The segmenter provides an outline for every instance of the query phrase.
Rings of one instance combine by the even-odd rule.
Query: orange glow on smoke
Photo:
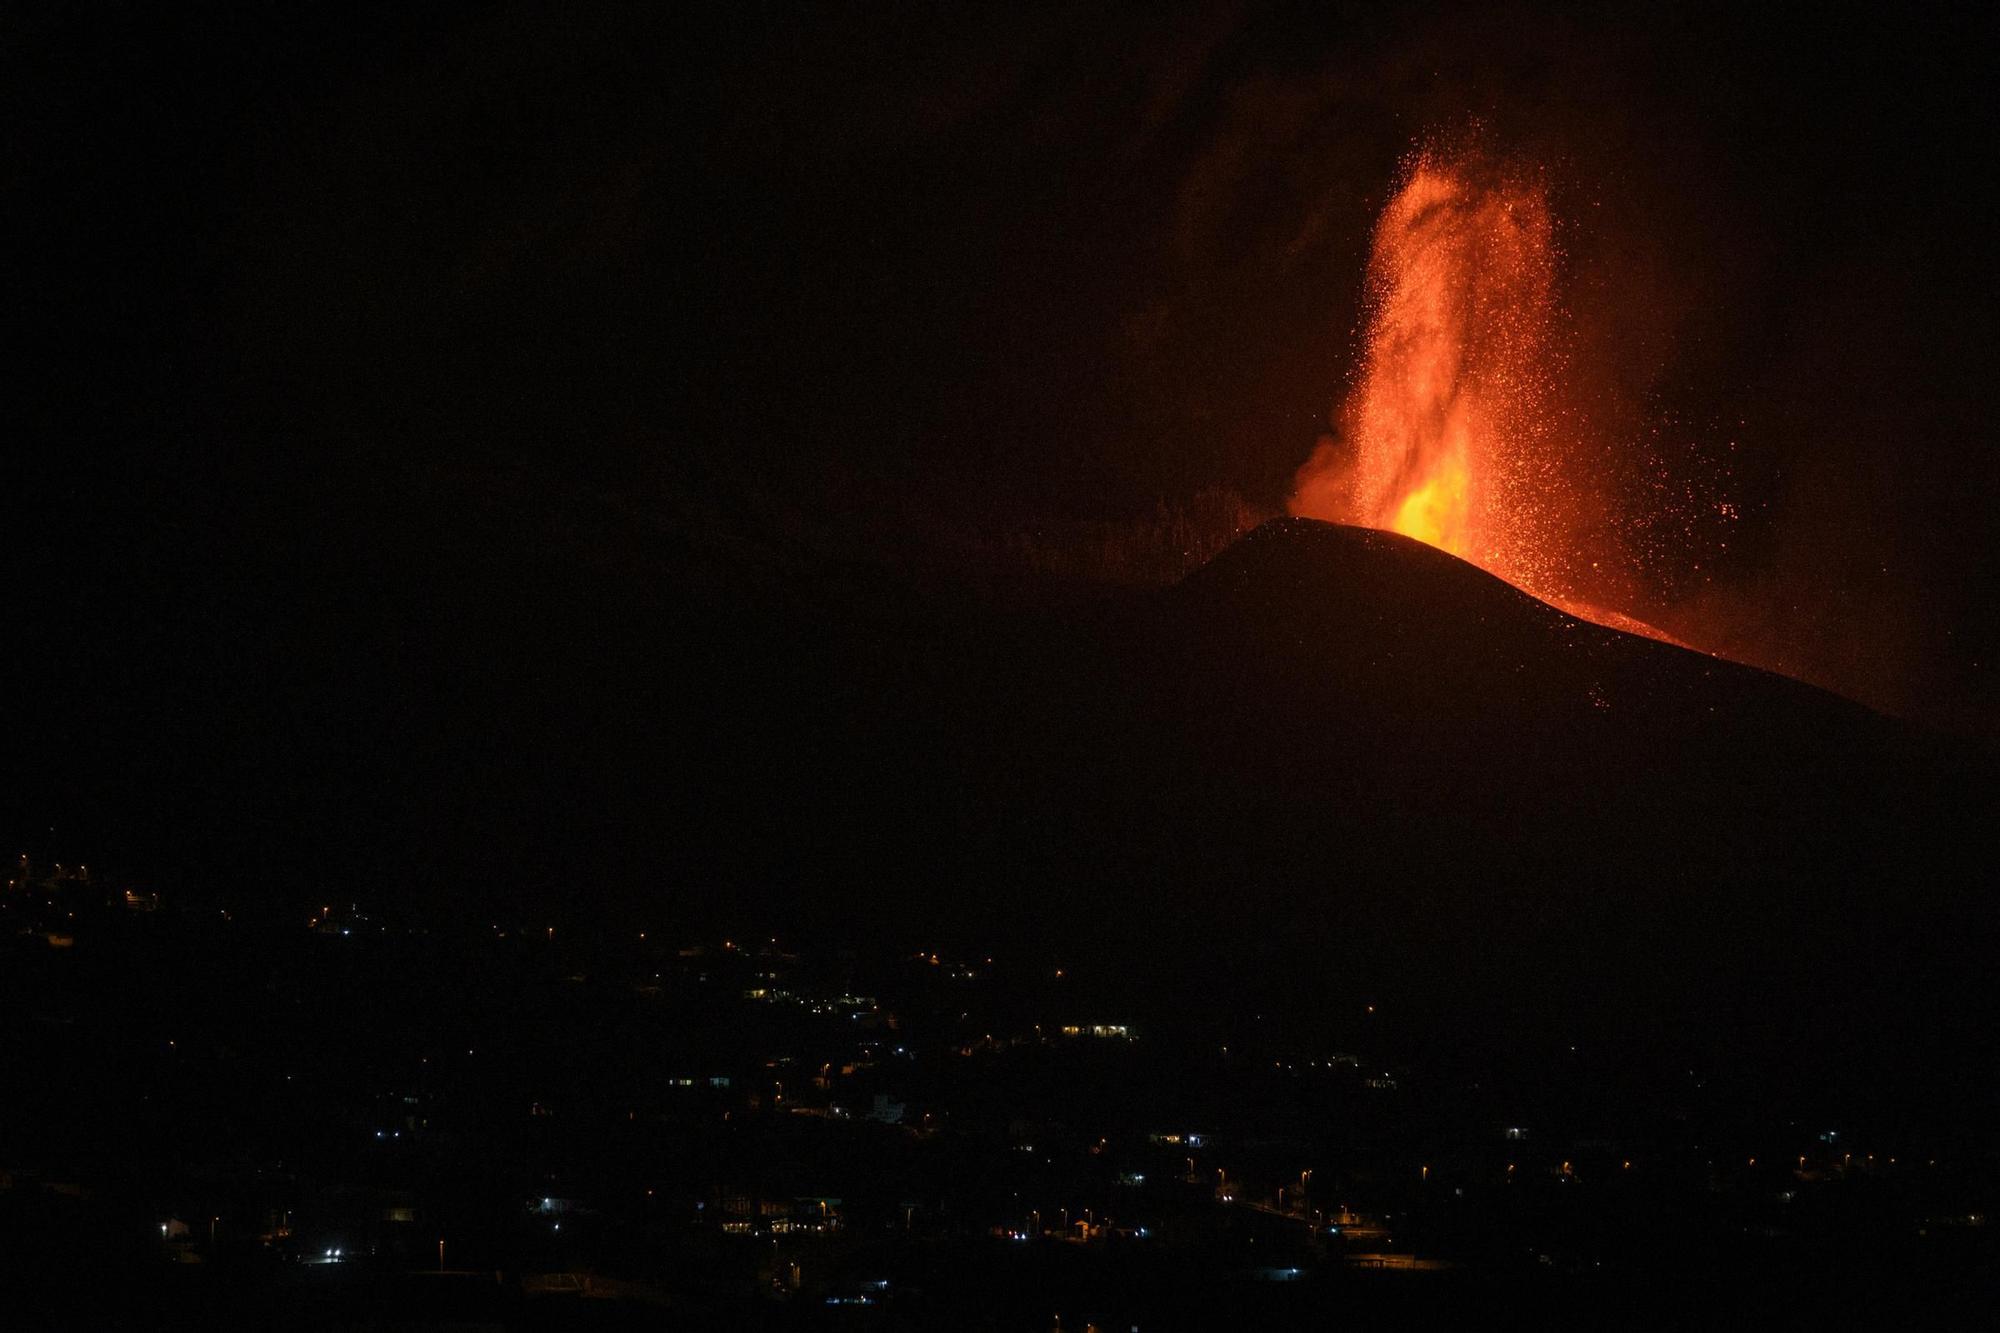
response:
[[[1336,437],[1325,440],[1298,474],[1292,513],[1403,533],[1473,562],[1540,598],[1583,616],[1657,634],[1637,623],[1578,604],[1576,575],[1592,566],[1584,552],[1588,487],[1563,467],[1577,457],[1554,396],[1562,359],[1556,291],[1557,246],[1553,219],[1540,178],[1472,154],[1449,156],[1418,154],[1376,225],[1368,274],[1365,350],[1358,378],[1336,418]]]

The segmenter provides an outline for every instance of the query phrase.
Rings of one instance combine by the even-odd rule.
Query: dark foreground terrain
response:
[[[1247,1011],[1227,988],[1189,994],[1176,1009],[1150,1005],[1097,961],[788,946],[780,941],[551,940],[545,930],[417,931],[347,909],[287,928],[100,901],[73,881],[41,898],[62,911],[7,942],[8,1069],[29,1072],[8,1102],[0,1209],[9,1308],[48,1326],[1177,1328],[1247,1317],[1489,1322],[1506,1310],[1640,1324],[1865,1312],[1901,1321],[1975,1297],[1994,1274],[1995,1158],[1989,1138],[1947,1112],[1897,1116],[1894,1096],[1858,1100],[1706,1061],[1690,1037],[1686,1069],[1600,1038],[1458,1050],[1389,1006],[1332,1002],[1315,1015]]]
[[[666,622],[598,623],[581,587],[526,595],[594,645],[534,685],[465,660],[441,739],[361,728],[438,842],[407,829],[338,883],[225,861],[159,886],[26,854],[1,901],[0,1270],[28,1324],[411,1326],[1203,1327],[1244,1318],[1486,1321],[1505,1308],[1624,1322],[1940,1313],[1993,1277],[1996,1186],[1991,907],[1980,872],[1995,790],[1991,758],[1788,681],[1573,620],[1430,548],[1382,534],[1289,520],[1260,528],[1173,589],[1085,600],[988,595],[857,566],[802,581],[775,564],[667,555]],[[598,807],[607,845],[528,866],[510,856]],[[334,846],[329,824],[300,821],[306,846]],[[302,722],[309,763],[332,742]]]

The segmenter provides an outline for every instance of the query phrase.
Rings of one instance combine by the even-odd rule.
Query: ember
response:
[[[1454,156],[1428,151],[1417,154],[1377,224],[1369,269],[1366,347],[1358,379],[1336,417],[1339,438],[1325,440],[1300,471],[1290,509],[1296,515],[1393,530],[1446,550],[1575,615],[1664,638],[1647,624],[1591,605],[1592,580],[1577,577],[1601,556],[1582,539],[1590,484],[1563,465],[1572,447],[1556,397],[1564,358],[1557,335],[1555,228],[1545,189],[1536,174],[1471,153]]]

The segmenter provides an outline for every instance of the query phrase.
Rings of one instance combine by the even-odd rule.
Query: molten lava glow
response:
[[[1398,506],[1391,529],[1455,553],[1462,553],[1464,548],[1462,539],[1470,475],[1462,459],[1453,457],[1448,459]]]
[[[1551,387],[1557,364],[1554,226],[1540,181],[1475,156],[1445,157],[1427,153],[1416,156],[1376,227],[1368,276],[1366,349],[1359,376],[1336,421],[1342,438],[1324,443],[1300,472],[1291,508],[1294,514],[1398,531],[1470,560],[1547,601],[1572,601],[1578,498],[1561,478]]]

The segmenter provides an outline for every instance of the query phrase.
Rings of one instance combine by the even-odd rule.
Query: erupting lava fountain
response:
[[[1540,180],[1474,155],[1447,156],[1417,153],[1376,227],[1368,273],[1366,347],[1360,375],[1336,419],[1338,437],[1322,443],[1298,474],[1290,509],[1294,515],[1395,531],[1444,549],[1577,616],[1665,639],[1659,630],[1580,599],[1578,584],[1587,585],[1590,485],[1577,471],[1557,399],[1561,352],[1557,344],[1556,246],[1551,212]]]

